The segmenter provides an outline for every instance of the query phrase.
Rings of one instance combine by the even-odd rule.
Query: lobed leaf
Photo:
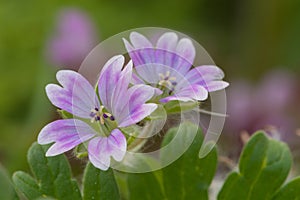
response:
[[[81,194],[78,186],[76,181],[72,179],[70,167],[68,161],[64,155],[60,155],[53,157],[45,157],[45,154],[49,146],[42,146],[36,143],[33,143],[28,152],[27,158],[31,170],[35,178],[35,179],[29,175],[23,172],[16,172],[13,176],[13,180],[15,185],[28,199],[43,198],[52,198],[68,200],[81,200]]]
[[[18,171],[14,173],[12,178],[13,182],[15,185],[26,198],[31,199],[35,199],[42,196],[42,192],[40,190],[39,186],[36,181],[33,177],[26,173],[21,171]]]

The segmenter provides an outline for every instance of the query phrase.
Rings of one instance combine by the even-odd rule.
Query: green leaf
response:
[[[103,171],[99,169],[94,167],[91,163],[88,163],[85,170],[84,174],[83,185],[83,199],[86,200],[94,199],[109,200],[119,200],[120,198],[118,187],[115,180],[114,174],[112,169],[108,169],[107,171]]]
[[[0,199],[8,199],[6,200],[18,199],[17,195],[13,187],[13,185],[10,180],[7,174],[5,169],[0,165]]]
[[[252,136],[250,140],[246,145],[242,153],[239,164],[239,172],[234,172],[230,174],[225,182],[223,187],[218,195],[218,199],[222,200],[224,199],[228,200],[243,199],[262,199],[266,200],[270,199],[276,191],[284,182],[289,172],[292,161],[290,152],[288,146],[281,142],[269,138],[262,132],[258,132]]]
[[[141,200],[139,199],[147,200],[159,199],[158,200],[164,199],[162,191],[159,183],[154,173],[152,172],[147,172],[149,173],[133,174],[128,174],[127,181],[128,181],[129,197],[130,200]]]
[[[23,172],[16,172],[13,177],[14,182],[16,187],[21,191],[30,199],[28,195],[33,195],[37,197],[39,194],[41,198],[51,197],[59,199],[74,200],[81,199],[80,191],[76,181],[72,179],[70,167],[68,161],[64,155],[60,155],[52,157],[45,157],[45,154],[49,146],[42,146],[36,143],[33,143],[28,152],[27,158],[30,167],[35,179]]]
[[[276,193],[272,199],[275,200],[299,200],[300,198],[300,177],[297,177],[285,185]]]
[[[175,137],[179,137],[172,147],[167,147],[170,148],[170,152],[166,152],[162,155],[162,159],[165,159],[180,146],[184,146],[186,141],[191,139],[194,141],[192,143],[185,153],[178,159],[174,162],[168,166],[162,169],[163,175],[163,183],[167,199],[208,199],[208,189],[211,183],[215,173],[217,164],[217,153],[215,148],[205,157],[199,160],[198,153],[203,141],[203,136],[201,131],[198,126],[191,123],[183,123],[180,128],[174,128],[169,130],[164,139],[163,144],[164,145],[168,144],[172,139],[175,139]]]
[[[20,191],[20,192],[24,194],[26,198],[31,199],[35,199],[42,196],[42,192],[40,190],[39,186],[36,181],[33,177],[26,173],[21,171],[18,171],[14,173],[12,178],[15,185]]]

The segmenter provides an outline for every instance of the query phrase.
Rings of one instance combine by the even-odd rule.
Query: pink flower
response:
[[[158,88],[163,91],[160,101],[162,102],[166,102],[174,100],[185,101],[205,100],[208,96],[208,92],[216,91],[226,88],[229,84],[221,79],[225,76],[222,70],[216,66],[209,65],[192,67],[195,57],[195,48],[191,40],[187,38],[181,38],[179,41],[177,34],[170,32],[164,33],[157,41],[154,46],[145,36],[136,32],[132,32],[130,35],[130,43],[124,38],[124,44],[134,64],[137,73],[133,75],[133,83],[146,83]]]
[[[47,151],[46,156],[54,156],[65,152],[73,148],[82,143],[88,142],[88,151],[89,159],[94,166],[105,171],[110,165],[110,157],[112,157],[117,161],[121,161],[125,156],[127,145],[126,138],[119,128],[129,126],[138,123],[153,112],[158,106],[152,103],[146,103],[155,93],[155,89],[149,86],[143,85],[136,85],[127,89],[132,75],[132,62],[130,61],[122,71],[124,60],[124,56],[115,56],[107,62],[101,72],[98,84],[98,90],[99,98],[94,88],[83,76],[76,72],[68,70],[62,70],[57,73],[57,80],[62,86],[55,84],[50,84],[46,86],[47,95],[53,105],[74,115],[74,119],[63,119],[52,122],[44,127],[39,134],[38,139],[38,144],[45,144],[54,143]]]
[[[86,14],[79,10],[75,9],[65,9],[67,10],[62,10],[57,20],[57,23],[55,28],[55,32],[52,36],[47,45],[46,50],[48,60],[55,65],[63,68],[74,69],[78,69],[81,63],[87,55],[93,48],[97,44],[96,31],[94,26],[91,20]]]

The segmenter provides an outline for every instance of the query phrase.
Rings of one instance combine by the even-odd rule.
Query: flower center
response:
[[[170,71],[167,71],[165,74],[159,73],[160,80],[158,84],[158,85],[168,88],[172,91],[177,84],[176,79],[176,77],[172,76],[171,78],[170,73]]]
[[[115,119],[113,115],[107,112],[103,112],[104,106],[100,106],[100,108],[97,108],[91,109],[90,118],[91,116],[91,121],[92,123],[100,121],[101,124],[103,125],[105,121],[105,119],[111,119],[109,120],[114,121]]]

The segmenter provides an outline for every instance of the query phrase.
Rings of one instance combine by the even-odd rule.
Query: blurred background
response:
[[[77,1],[39,1],[35,0],[23,1],[2,1],[0,3],[0,96],[0,162],[10,174],[17,169],[27,170],[26,155],[27,149],[36,138],[41,128],[46,124],[57,117],[55,106],[51,106],[45,94],[44,88],[46,84],[55,81],[55,72],[62,68],[76,69],[89,51],[99,42],[117,33],[133,28],[152,26],[170,28],[184,33],[195,39],[209,52],[215,63],[225,71],[226,79],[232,85],[227,89],[229,116],[225,130],[219,143],[221,154],[235,160],[244,140],[257,129],[265,129],[273,137],[289,142],[295,157],[299,154],[300,140],[300,90],[299,86],[300,68],[300,0],[246,0],[242,1],[234,0],[225,1],[221,0],[170,0],[162,1],[158,0],[146,1],[135,0],[129,1],[116,0],[112,1],[105,0]]]

